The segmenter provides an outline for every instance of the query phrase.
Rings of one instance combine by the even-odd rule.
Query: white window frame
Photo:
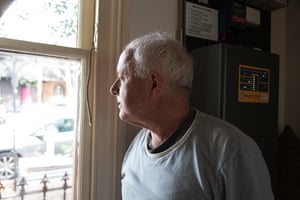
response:
[[[93,78],[91,79],[94,84],[93,93],[93,119],[94,119],[92,131],[93,138],[91,176],[91,196],[84,196],[78,199],[105,200],[116,200],[121,199],[121,186],[120,182],[121,178],[120,173],[121,164],[124,152],[127,146],[126,125],[120,122],[118,115],[118,111],[115,98],[109,92],[110,87],[116,77],[116,64],[120,53],[124,45],[128,40],[128,15],[130,4],[128,0],[98,0],[96,8],[96,38],[99,38],[96,42],[97,51],[95,52],[94,63],[92,69]]]

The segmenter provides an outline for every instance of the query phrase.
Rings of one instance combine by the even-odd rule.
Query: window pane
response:
[[[46,173],[48,179],[47,186],[49,190],[55,188],[59,189],[48,194],[49,199],[56,199],[63,195],[62,182],[63,176],[67,171],[68,179],[68,186],[72,186],[72,178],[74,159],[74,147],[77,142],[76,138],[78,111],[79,104],[78,100],[79,82],[81,75],[81,60],[21,54],[4,52],[0,52],[0,160],[0,180],[5,186],[5,192],[11,195],[19,194],[21,188],[16,186],[23,176],[27,179],[26,192],[35,191],[40,191],[32,196],[28,195],[24,199],[41,199],[42,179]],[[67,199],[71,199],[72,188],[67,190]]]
[[[43,43],[71,47],[76,47],[77,35],[78,9],[78,0],[14,0],[0,19],[0,37]]]

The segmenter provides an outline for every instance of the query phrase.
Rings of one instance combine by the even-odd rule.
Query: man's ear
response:
[[[155,98],[159,95],[162,90],[163,83],[163,79],[162,77],[157,71],[153,70],[152,72],[151,70],[151,76],[152,86],[151,91],[150,93],[151,97]]]

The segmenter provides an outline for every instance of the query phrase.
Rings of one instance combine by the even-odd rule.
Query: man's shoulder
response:
[[[235,125],[229,122],[215,116],[206,113],[200,112],[198,111],[197,115],[195,119],[195,125],[194,125],[197,132],[201,132],[205,135],[207,134],[208,136],[215,137],[218,135],[231,138],[242,138],[247,137],[245,133]]]
[[[204,113],[198,112],[193,125],[192,130],[194,137],[199,144],[216,150],[217,148],[230,151],[240,145],[244,142],[251,142],[252,144],[252,139],[236,126],[224,120],[214,116]]]

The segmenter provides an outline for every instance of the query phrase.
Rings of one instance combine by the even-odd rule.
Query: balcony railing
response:
[[[34,185],[32,189],[31,186],[27,181],[25,177],[22,177],[17,183],[12,185],[11,183],[5,182],[8,184],[4,184],[0,179],[0,200],[24,200],[28,199],[33,200],[45,200],[49,199],[54,200],[58,199],[63,200],[71,199],[71,191],[70,191],[72,187],[68,182],[70,180],[67,172],[65,172],[62,176],[60,180],[60,184],[59,182],[54,185],[58,185],[50,188],[49,185],[50,182],[47,176],[47,174],[44,175],[39,182],[41,187],[37,188]]]

